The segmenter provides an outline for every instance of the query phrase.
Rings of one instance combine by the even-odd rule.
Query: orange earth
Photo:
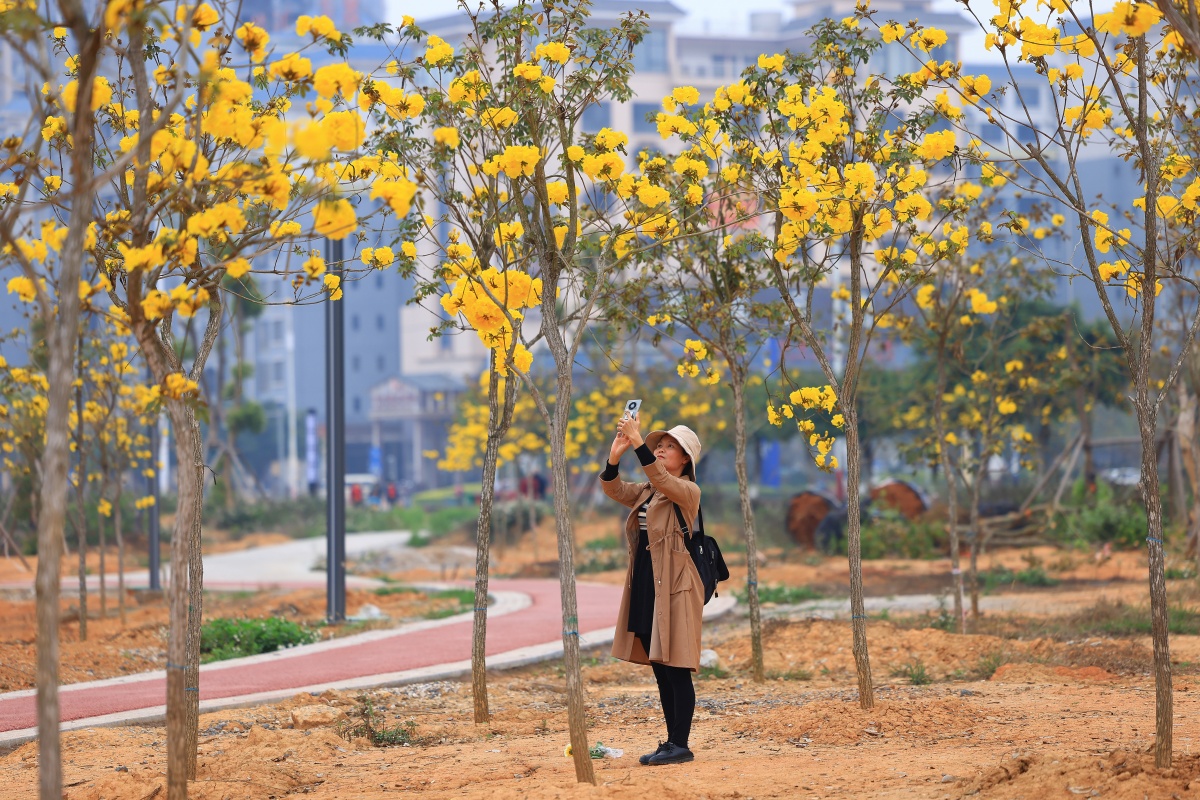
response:
[[[640,767],[635,760],[664,736],[656,689],[648,669],[615,661],[603,650],[584,654],[589,741],[624,750],[623,757],[594,760],[597,786],[577,784],[566,746],[566,698],[560,662],[489,675],[490,722],[474,724],[470,681],[451,681],[376,690],[367,696],[382,713],[382,724],[408,729],[411,740],[401,746],[375,747],[361,733],[362,694],[334,691],[259,707],[216,712],[201,717],[199,774],[188,795],[194,798],[375,798],[405,794],[469,800],[655,798],[664,800],[798,798],[1200,798],[1200,747],[1192,723],[1200,712],[1200,636],[1173,636],[1175,740],[1173,769],[1153,767],[1154,695],[1148,638],[1020,637],[1028,623],[1095,607],[1098,601],[1146,603],[1145,560],[1138,552],[1096,555],[1043,548],[987,555],[980,566],[1002,563],[1016,570],[1037,562],[1062,583],[1052,588],[1001,587],[998,592],[1021,599],[1020,614],[985,616],[979,635],[954,635],[910,620],[870,620],[868,629],[876,705],[865,711],[858,704],[849,625],[770,607],[763,628],[765,682],[752,680],[749,622],[740,612],[705,627],[704,646],[717,652],[721,666],[696,678],[698,702],[692,739],[697,761],[673,767]],[[85,729],[63,735],[65,797],[76,800],[165,798],[166,742],[161,726]],[[84,680],[161,666],[166,608],[154,602],[132,606],[124,630],[115,619],[90,621],[90,642],[77,642],[78,620],[64,622],[64,680]],[[32,653],[32,603],[14,596],[0,603],[0,679],[6,690],[28,687]],[[759,584],[811,585],[832,596],[849,581],[844,561],[773,551],[759,568]],[[947,560],[867,562],[864,571],[868,595],[940,593],[946,584]],[[315,591],[210,597],[205,616],[280,613],[316,622],[323,611],[323,592]],[[554,553],[552,531],[541,527],[536,557],[529,537],[494,552],[494,575],[540,574]],[[6,798],[36,798],[36,742],[0,756],[0,781]],[[349,602],[373,602],[393,618],[420,616],[441,598],[363,593]],[[1196,607],[1200,592],[1191,581],[1171,581],[1172,601]],[[611,522],[579,526],[579,544],[613,533]],[[733,589],[745,584],[745,559],[732,553]],[[620,581],[625,573],[620,568],[584,575],[587,580]],[[412,581],[438,576],[416,573],[393,576]],[[310,721],[315,711],[325,711],[323,724]],[[0,577],[13,567],[0,558]]]

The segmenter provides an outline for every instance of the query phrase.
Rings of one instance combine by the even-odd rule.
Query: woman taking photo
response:
[[[606,495],[631,509],[625,528],[627,548],[631,557],[616,626],[612,656],[629,662],[651,665],[657,683],[668,736],[655,751],[639,758],[641,764],[662,765],[689,762],[695,758],[688,744],[696,697],[690,673],[698,671],[704,592],[698,572],[687,549],[680,517],[690,525],[698,513],[701,491],[695,481],[695,465],[702,451],[697,435],[683,424],[666,431],[655,430],[642,439],[637,415],[621,418],[601,480]],[[632,446],[648,481],[634,483],[618,479],[619,458]]]

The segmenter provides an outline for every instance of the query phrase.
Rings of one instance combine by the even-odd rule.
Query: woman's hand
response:
[[[610,454],[608,458],[608,463],[613,464],[618,464],[622,455],[629,448],[630,443],[627,437],[619,432],[614,439],[610,449]]]
[[[641,446],[645,442],[640,432],[640,422],[638,416],[636,415],[625,417],[624,415],[618,423],[618,427],[619,435],[623,435],[626,439],[629,446],[636,448]]]

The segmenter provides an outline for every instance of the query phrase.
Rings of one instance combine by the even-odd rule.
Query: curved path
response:
[[[375,687],[458,676],[469,672],[473,614],[469,612],[445,619],[416,623],[389,630],[380,630],[252,657],[201,666],[200,691],[202,712],[274,701],[304,692]],[[559,582],[553,579],[491,580],[486,654],[489,669],[511,667],[555,657],[562,653],[562,626]],[[66,685],[59,690],[63,730],[102,725],[155,721],[165,716],[165,672],[158,671],[113,679]],[[299,576],[281,567],[252,581],[247,564],[265,560],[279,566],[281,549],[294,547],[290,544],[245,551],[230,560],[240,566],[228,575],[206,557],[206,571],[214,580],[206,586],[324,586],[324,572],[312,572]],[[577,583],[579,634],[584,647],[611,643],[621,586]],[[6,749],[36,737],[35,691],[0,693],[0,748]],[[728,611],[736,601],[723,595],[706,606],[706,619]],[[292,562],[311,570],[311,561],[298,558]]]

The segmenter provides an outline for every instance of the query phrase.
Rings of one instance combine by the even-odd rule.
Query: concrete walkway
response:
[[[202,666],[200,676],[201,712],[273,702],[301,693],[340,689],[359,689],[449,678],[469,673],[473,614],[469,612],[445,619],[415,623],[394,629],[378,630],[267,654]],[[558,580],[524,580],[490,580],[489,588],[487,664],[490,669],[513,667],[562,655],[562,622]],[[159,671],[60,687],[62,730],[108,725],[154,722],[165,718],[165,671]],[[306,540],[205,558],[206,587],[241,589],[324,585],[324,572],[312,572],[312,566],[323,552],[323,540]],[[582,647],[594,647],[611,643],[621,594],[620,585],[577,583],[578,629]],[[36,738],[35,690],[0,694],[0,751]],[[404,545],[407,533],[348,535],[348,555]],[[729,591],[705,606],[706,620],[727,613],[736,603]]]

